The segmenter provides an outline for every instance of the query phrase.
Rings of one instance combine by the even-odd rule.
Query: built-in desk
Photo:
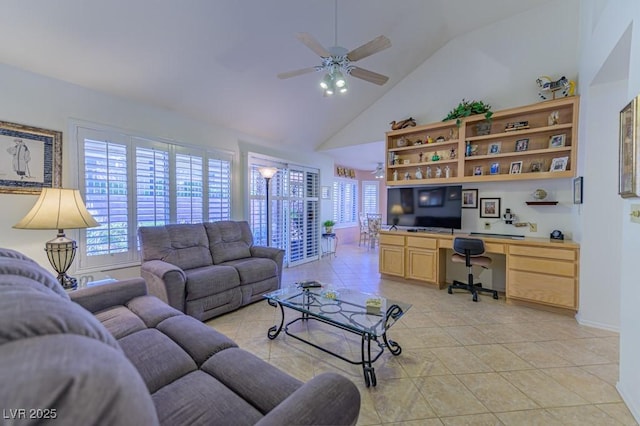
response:
[[[506,271],[505,294],[507,301],[515,301],[560,309],[574,313],[578,311],[579,271],[579,245],[571,241],[558,241],[545,238],[532,238],[514,239],[507,237],[496,237],[461,234],[449,234],[422,232],[392,231],[381,231],[379,244],[379,272],[384,275],[398,277],[412,282],[436,284],[441,289],[447,286],[446,279],[447,249],[452,249],[453,238],[457,236],[483,239],[487,253],[504,255],[506,259]]]

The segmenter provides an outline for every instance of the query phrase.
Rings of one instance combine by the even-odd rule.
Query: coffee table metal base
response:
[[[276,307],[280,307],[281,315],[281,320],[279,325],[272,326],[268,331],[268,338],[273,340],[284,330],[285,334],[305,343],[313,347],[349,363],[355,365],[362,365],[364,378],[367,387],[378,385],[373,364],[383,354],[385,346],[395,356],[401,355],[402,350],[399,344],[391,339],[387,338],[386,331],[382,334],[382,343],[377,335],[364,331],[359,332],[345,326],[337,322],[330,321],[324,318],[315,316],[310,313],[301,311],[301,316],[290,321],[284,324],[285,316],[283,305],[277,301],[267,299],[269,305]],[[310,320],[315,320],[349,332],[361,336],[361,360],[352,360],[297,335],[289,331],[289,326],[300,321],[307,321]],[[396,305],[393,305],[387,309],[385,319],[394,318],[402,314],[401,308]],[[377,353],[372,356],[372,342],[376,343],[378,347]]]

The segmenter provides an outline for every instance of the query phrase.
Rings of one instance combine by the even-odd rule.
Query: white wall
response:
[[[115,127],[152,137],[162,138],[202,146],[219,148],[234,152],[234,180],[239,185],[234,185],[233,204],[233,218],[240,219],[244,217],[244,185],[246,185],[245,169],[240,148],[240,141],[255,152],[262,152],[298,163],[311,164],[321,169],[322,184],[327,185],[333,175],[333,160],[325,155],[313,153],[282,152],[264,147],[269,141],[262,141],[241,133],[183,117],[170,111],[121,99],[0,64],[0,91],[2,98],[0,105],[0,116],[2,120],[49,129],[63,131],[63,187],[77,187],[77,169],[78,159],[73,157],[71,146],[75,141],[69,139],[69,119],[79,119]],[[27,213],[37,199],[35,195],[0,194],[0,204],[2,208],[2,220],[0,224],[0,246],[14,248],[33,258],[44,266],[50,265],[44,252],[44,243],[55,237],[55,231],[18,230],[10,228]],[[77,239],[75,231],[68,231],[66,235]]]
[[[636,0],[583,0],[581,4],[581,20],[580,72],[582,83],[588,87],[582,99],[586,107],[581,115],[581,125],[584,129],[585,143],[582,152],[585,176],[591,176],[589,186],[593,186],[585,196],[585,203],[588,198],[604,197],[602,202],[590,202],[585,206],[582,223],[584,237],[581,264],[581,281],[588,287],[582,291],[581,304],[585,304],[588,311],[580,314],[586,321],[607,322],[608,312],[609,295],[612,291],[619,294],[620,362],[620,375],[617,388],[636,419],[640,422],[640,370],[637,365],[640,354],[640,308],[640,286],[638,282],[638,255],[640,248],[640,225],[630,223],[630,204],[640,204],[638,198],[623,200],[616,196],[617,190],[617,162],[612,162],[610,151],[617,151],[618,132],[617,113],[634,97],[640,93],[640,35],[637,28],[640,24],[640,3]]]
[[[558,78],[562,75],[575,79],[578,67],[578,0],[559,0],[463,36],[448,43],[345,128],[324,144],[320,149],[333,148],[382,140],[391,120],[413,116],[420,125],[439,121],[464,98],[483,100],[497,110],[534,103],[540,100],[535,79],[542,74]],[[552,230],[559,229],[570,238],[575,232],[575,226],[571,218],[572,204],[572,182],[569,178],[556,181],[525,181],[513,183],[486,183],[464,186],[470,188],[478,188],[480,197],[500,197],[502,210],[509,207],[522,221],[537,223],[538,231],[532,234],[528,228],[516,228],[498,221],[493,223],[490,232],[520,234],[527,236],[547,237]],[[527,206],[525,202],[538,187],[550,192],[550,197],[561,202],[556,206]],[[463,215],[463,230],[482,231],[485,219],[479,218],[478,210],[464,210]]]

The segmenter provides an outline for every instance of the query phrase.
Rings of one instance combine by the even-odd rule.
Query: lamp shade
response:
[[[31,209],[23,219],[13,226],[13,228],[22,229],[38,229],[42,230],[55,229],[78,229],[99,226],[99,224],[91,215],[87,210],[78,189],[47,188],[43,188],[39,198]]]
[[[403,214],[403,209],[401,205],[399,204],[396,204],[392,205],[390,213],[396,215]]]
[[[258,169],[259,172],[263,178],[268,179],[272,178],[277,172],[277,168],[273,167],[262,167]]]

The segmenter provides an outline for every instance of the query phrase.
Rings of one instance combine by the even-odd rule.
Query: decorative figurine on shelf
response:
[[[404,176],[404,180],[410,180],[411,178],[411,177],[409,172],[405,172]]]
[[[433,139],[429,136],[427,136],[426,141],[427,144],[430,144],[434,142]]]
[[[444,136],[438,136],[435,141],[436,142],[444,142],[445,140]]]
[[[418,179],[423,179],[423,176],[421,167],[417,167],[417,169],[415,173],[415,178]]]
[[[449,131],[449,139],[452,140],[458,139],[458,128],[451,128]]]
[[[391,129],[392,130],[396,130],[403,129],[403,128],[416,126],[416,121],[411,116],[407,119],[396,122],[395,120],[391,122],[390,121]]]
[[[452,147],[450,150],[449,155],[449,159],[455,159],[457,154],[457,151],[455,147]]]
[[[470,142],[471,141],[466,141],[465,152],[465,156],[468,157],[472,155],[472,148]]]
[[[432,176],[432,171],[430,166],[427,166],[426,169],[426,178],[431,178]]]
[[[413,144],[414,145],[423,145],[423,141],[421,139],[417,139]]]
[[[543,100],[556,99],[556,93],[558,93],[560,97],[573,96],[575,91],[575,82],[572,80],[568,80],[564,75],[556,81],[552,81],[551,77],[547,76],[541,76],[535,81],[540,88],[539,95]]]
[[[398,169],[394,170],[393,175],[393,180],[396,181],[398,180],[398,170],[396,170]]]
[[[450,178],[450,172],[451,170],[449,166],[447,166],[449,165],[445,166],[444,170],[445,172],[445,176],[446,178]]]
[[[551,112],[548,117],[548,125],[551,126],[559,124],[559,111],[556,110]]]
[[[431,159],[431,161],[438,161],[440,160],[440,156],[439,156],[437,151],[435,151],[432,156]]]
[[[419,162],[422,163],[423,161],[423,157],[424,153],[422,152],[421,152],[417,155],[419,155]]]
[[[436,178],[441,178],[442,176],[442,170],[439,165],[438,167],[437,165],[435,175]]]

